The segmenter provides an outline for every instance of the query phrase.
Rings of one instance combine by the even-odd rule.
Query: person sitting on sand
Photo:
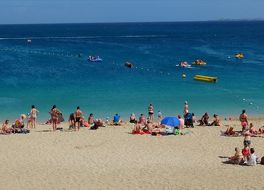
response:
[[[213,116],[214,118],[213,122],[209,125],[211,126],[220,126],[220,120],[218,115],[214,114]]]
[[[179,129],[183,129],[184,127],[184,123],[185,125],[184,120],[181,116],[182,115],[178,115],[178,118],[180,122]]]
[[[245,144],[243,150],[242,148],[243,161],[246,162],[248,157],[250,154],[250,150],[248,146],[246,145]]]
[[[246,113],[246,110],[242,110],[242,114],[241,112],[239,119],[241,123],[241,125],[243,129],[241,130],[244,130],[245,123],[247,127],[248,123],[248,117]]]
[[[250,154],[247,158],[247,160],[246,165],[251,166],[256,166],[257,164],[257,155],[256,157],[254,148],[250,148]]]
[[[77,127],[78,131],[79,131],[80,127],[80,122],[82,115],[82,111],[81,111],[79,106],[78,106],[74,114],[75,122],[75,129]],[[76,125],[77,123],[77,126]]]
[[[102,120],[101,119],[97,119],[94,121],[94,125],[90,127],[91,130],[95,130],[99,128],[100,127],[104,127],[104,124]]]
[[[145,114],[141,114],[139,119],[139,123],[142,125],[146,125],[147,123],[146,119],[144,115]]]
[[[202,118],[198,121],[200,122],[199,125],[200,126],[206,125],[207,127],[209,125],[209,121],[208,123],[209,119],[209,116],[207,112],[201,117]]]
[[[254,127],[253,123],[250,123],[249,128],[249,132],[252,134],[257,135],[258,134],[258,130]]]
[[[5,134],[9,134],[13,132],[13,128],[9,128],[8,126],[9,122],[9,120],[5,120],[5,121],[2,126],[2,133]]]
[[[93,113],[90,113],[89,117],[88,118],[88,123],[91,128],[94,124],[94,117]]]
[[[137,123],[136,117],[134,113],[133,112],[130,116],[130,123]]]
[[[239,148],[237,146],[235,149],[235,155],[231,157],[230,156],[228,162],[232,163],[233,164],[240,164],[242,162],[243,156]]]
[[[16,119],[14,126],[15,128],[19,128],[20,129],[24,128],[24,120],[26,119],[26,115],[25,114],[21,114],[20,118]]]
[[[132,129],[132,134],[140,134],[144,131],[141,130],[141,125],[138,121],[137,123],[135,123],[133,131]]]
[[[116,113],[113,119],[113,124],[116,125],[121,125],[121,121],[122,122],[119,115]]]

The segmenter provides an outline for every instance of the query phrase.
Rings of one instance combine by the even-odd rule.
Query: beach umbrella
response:
[[[161,124],[173,127],[179,127],[180,125],[180,120],[176,117],[164,117],[166,118],[162,119]]]

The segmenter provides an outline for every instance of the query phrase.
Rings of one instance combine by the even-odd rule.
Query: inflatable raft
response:
[[[239,53],[235,55],[235,58],[239,59],[243,59],[244,58],[244,54],[240,53]]]
[[[207,76],[199,75],[195,75],[194,79],[196,80],[208,82],[216,82],[218,78],[216,77]]]
[[[198,59],[196,60],[191,64],[196,65],[206,65],[206,62],[202,61],[204,60]]]

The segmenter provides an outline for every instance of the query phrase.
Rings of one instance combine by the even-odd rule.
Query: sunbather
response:
[[[199,121],[200,122],[199,124],[200,126],[207,125],[205,126],[209,125],[209,121],[208,123],[209,119],[209,116],[207,112],[206,112]]]
[[[218,115],[214,114],[213,116],[214,118],[213,122],[209,125],[211,126],[220,126],[220,120]]]
[[[243,156],[241,152],[237,146],[235,149],[235,155],[231,157],[230,156],[228,161],[233,164],[240,164],[242,162]]]
[[[5,134],[9,134],[13,132],[14,131],[13,128],[9,128],[8,126],[9,120],[5,120],[5,121],[2,126],[2,133]]]

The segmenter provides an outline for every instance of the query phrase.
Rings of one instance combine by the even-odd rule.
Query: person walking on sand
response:
[[[246,113],[246,110],[242,110],[242,114],[241,112],[239,119],[241,123],[241,125],[243,129],[244,131],[245,129],[248,124],[248,117]]]
[[[53,106],[50,111],[49,114],[50,112],[51,118],[51,119],[53,131],[56,131],[57,129],[57,124],[59,120],[59,115],[61,112],[57,109],[56,105],[53,105]]]
[[[31,110],[29,114],[29,120],[32,124],[32,128],[35,128],[36,126],[37,119],[37,115],[39,112],[35,107],[33,104],[31,107]],[[28,121],[27,128],[28,128],[29,123]]]
[[[152,123],[154,119],[154,108],[152,104],[151,102],[148,108],[148,111],[149,119]]]
[[[76,110],[74,115],[75,119],[75,128],[76,130],[76,126],[79,132],[80,126],[80,122],[82,115],[82,110],[81,112],[79,105]],[[77,126],[76,125],[77,123]]]

